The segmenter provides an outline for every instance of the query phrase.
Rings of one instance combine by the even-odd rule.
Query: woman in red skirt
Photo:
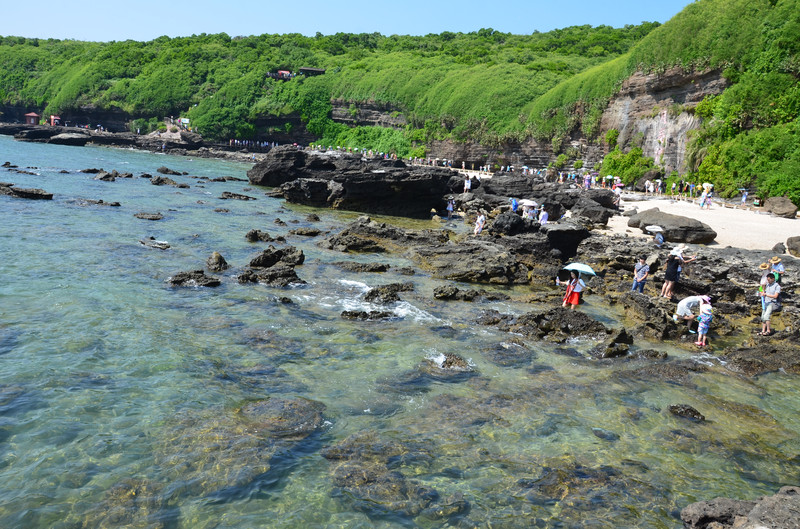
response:
[[[583,280],[580,279],[578,272],[570,271],[570,278],[566,285],[566,292],[563,300],[562,307],[568,307],[573,310],[579,304],[581,293],[586,286]],[[561,285],[557,277],[556,284]]]

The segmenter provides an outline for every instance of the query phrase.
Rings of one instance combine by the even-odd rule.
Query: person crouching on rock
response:
[[[677,305],[676,312],[673,316],[673,322],[678,323],[681,319],[686,321],[687,329],[690,333],[696,332],[691,329],[692,321],[694,321],[695,317],[693,313],[693,309],[698,308],[701,303],[710,303],[710,296],[690,296],[681,300]]]
[[[579,273],[574,271],[570,271],[570,278],[566,285],[566,292],[563,298],[562,307],[569,307],[572,311],[579,304],[582,291],[583,291],[586,285],[582,279],[580,279]],[[558,278],[556,278],[556,286],[561,284]]]

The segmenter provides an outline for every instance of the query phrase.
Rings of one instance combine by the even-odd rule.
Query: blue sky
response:
[[[553,0],[398,0],[391,2],[376,0],[325,1],[317,0],[226,0],[125,0],[2,0],[2,15],[0,19],[0,35],[97,41],[126,40],[151,40],[162,35],[173,37],[204,33],[226,33],[231,36],[258,35],[265,33],[299,33],[312,36],[317,34],[377,32],[387,35],[422,35],[447,31],[464,33],[484,28],[519,34],[525,34],[576,25],[606,25],[617,27],[649,21],[666,22],[693,1],[689,0],[575,0],[564,2]]]

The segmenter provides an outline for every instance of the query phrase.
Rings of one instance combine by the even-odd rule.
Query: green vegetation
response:
[[[372,34],[300,35],[267,35],[231,38],[222,34],[171,39],[164,36],[149,42],[97,43],[0,37],[0,104],[30,106],[46,114],[76,111],[86,105],[126,113],[140,130],[152,130],[151,119],[172,115],[187,116],[204,136],[219,139],[252,137],[262,133],[254,127],[259,116],[301,116],[308,130],[324,143],[343,144],[364,141],[377,142],[361,146],[407,154],[435,138],[496,144],[526,137],[526,105],[562,81],[620,55],[658,26],[656,22],[622,28],[579,26],[525,36],[485,29],[467,34],[447,32],[423,37]],[[347,101],[352,117],[357,117],[357,103],[380,103],[405,116],[410,125],[404,131],[348,128],[331,120],[331,98]],[[267,74],[283,69],[295,71],[302,67],[326,68],[326,75],[314,77],[297,76],[288,81],[274,79]]]
[[[192,125],[209,139],[259,137],[274,130],[276,120],[286,119],[281,132],[292,132],[298,117],[321,144],[368,148],[400,155],[424,155],[426,147],[436,140],[479,143],[495,148],[530,138],[550,145],[561,167],[578,157],[568,147],[576,135],[607,144],[611,150],[601,169],[629,180],[661,160],[648,162],[641,153],[644,135],[635,133],[624,146],[618,145],[619,131],[599,129],[604,108],[634,71],[661,74],[674,69],[721,73],[729,85],[720,95],[698,103],[678,102],[665,107],[668,117],[691,111],[703,121],[687,147],[687,179],[711,181],[723,196],[756,186],[758,194],[786,194],[800,203],[797,183],[800,143],[796,141],[800,119],[800,0],[696,0],[663,26],[653,22],[621,28],[578,26],[532,35],[513,35],[487,28],[471,33],[386,37],[378,34],[228,36],[225,34],[102,43],[0,37],[0,105],[26,106],[44,113],[80,112],[85,107],[123,112],[128,117],[132,128],[145,132],[156,129],[164,116],[191,117]],[[361,104],[378,104],[394,117],[403,116],[408,124],[405,128],[349,127],[332,119],[332,101],[342,102],[348,118],[359,120]],[[325,75],[279,80],[269,75],[280,70],[298,71],[302,66],[326,69]],[[259,118],[270,117],[273,129],[258,129]]]

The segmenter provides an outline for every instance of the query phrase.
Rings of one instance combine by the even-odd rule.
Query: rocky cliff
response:
[[[683,172],[689,131],[699,127],[699,120],[694,114],[694,107],[707,96],[720,94],[729,85],[719,70],[705,71],[686,71],[678,67],[658,73],[646,74],[639,71],[623,82],[620,91],[614,96],[603,114],[598,138],[587,138],[575,135],[562,148],[579,155],[569,161],[568,168],[576,160],[582,160],[584,167],[590,168],[607,154],[607,147],[602,140],[607,130],[616,129],[620,132],[618,143],[626,149],[641,146],[645,155],[652,157],[668,174],[674,170]],[[428,146],[429,157],[451,160],[460,168],[462,160],[468,169],[487,165],[545,167],[557,157],[549,143],[542,143],[530,139],[520,143],[509,143],[494,147],[473,143],[457,143],[450,141],[436,141]],[[333,119],[351,125],[364,125],[402,127],[406,121],[395,107],[353,102],[333,101]]]
[[[687,72],[677,66],[662,73],[651,74],[635,73],[623,83],[619,92],[611,101],[601,118],[601,130],[603,134],[610,129],[617,129],[620,133],[618,141],[623,147],[641,146],[646,156],[650,156],[669,173],[674,170],[683,171],[689,130],[699,128],[699,120],[694,115],[694,107],[707,96],[720,94],[728,85],[719,70]]]

